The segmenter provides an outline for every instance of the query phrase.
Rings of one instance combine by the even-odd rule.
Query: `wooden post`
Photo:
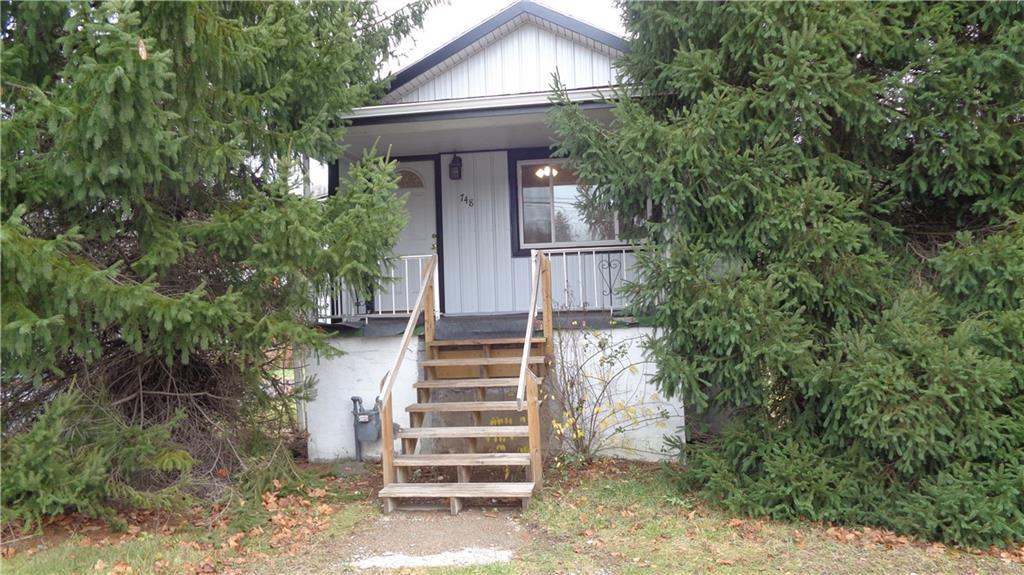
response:
[[[391,400],[390,396],[381,407],[381,413],[380,413],[382,429],[381,428],[382,442],[382,465],[383,485],[386,486],[395,482],[395,476],[393,460],[393,450],[394,442],[392,424]],[[395,508],[395,503],[393,499],[389,498],[384,498],[384,509],[385,513],[391,513]]]
[[[429,344],[435,341],[435,332],[436,328],[435,315],[435,293],[434,289],[435,275],[433,270],[436,265],[436,260],[437,256],[435,254],[433,261],[433,265],[428,266],[426,272],[426,277],[422,279],[425,283],[423,288],[426,292],[423,310],[424,316],[424,331],[425,341]]]
[[[542,485],[543,461],[542,454],[540,422],[537,377],[532,371],[528,369],[526,387],[527,409],[530,467],[531,479],[534,484],[534,494],[538,491]]]
[[[554,350],[552,295],[550,260],[546,254],[540,253],[541,260],[540,264],[541,270],[541,287],[543,294],[543,331],[545,339],[545,354],[549,362],[553,360]]]

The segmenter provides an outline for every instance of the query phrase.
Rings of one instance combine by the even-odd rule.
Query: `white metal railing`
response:
[[[603,311],[613,314],[629,306],[628,298],[622,294],[622,288],[628,281],[636,279],[634,252],[631,246],[594,246],[570,248],[536,250],[547,255],[551,267],[552,303],[554,309],[569,311]],[[422,271],[432,254],[401,256],[382,264],[382,274],[395,279],[371,295],[354,294],[341,281],[331,286],[318,297],[318,321],[325,323],[332,321],[367,321],[375,317],[407,317],[422,286]],[[434,290],[439,291],[440,280],[435,279]],[[439,294],[435,293],[435,300],[440,301]]]
[[[408,317],[411,313],[424,284],[423,273],[434,254],[400,256],[380,264],[383,277],[392,278],[383,288],[371,294],[356,294],[341,279],[337,280],[317,296],[318,322],[327,323],[333,320],[367,320],[373,317]],[[434,288],[435,293],[439,288],[439,283],[436,278],[438,271],[436,265],[431,272],[435,275]]]
[[[628,299],[621,294],[621,289],[635,274],[633,267],[635,259],[631,246],[601,246],[543,250],[550,260],[553,287],[552,292],[553,304],[556,309],[576,311],[583,310],[591,311],[602,310],[611,313],[628,306]]]

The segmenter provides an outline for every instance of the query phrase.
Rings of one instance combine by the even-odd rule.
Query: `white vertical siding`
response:
[[[593,85],[608,85],[612,83],[614,76],[614,71],[611,64],[611,59],[606,55],[594,52],[592,54],[592,79]]]
[[[486,76],[486,58],[473,58],[465,62],[466,66],[467,80],[467,92],[469,97],[476,97],[486,95],[487,91]]]
[[[512,257],[512,243],[507,152],[460,153],[463,163],[463,179],[456,181],[450,180],[445,171],[442,181],[443,265],[446,313],[525,312],[529,304],[530,257]],[[633,254],[620,248],[600,248],[596,254],[586,247],[552,254],[552,298],[555,309],[622,309],[627,303],[618,291],[623,282],[633,279]],[[441,155],[441,165],[447,168],[452,155]]]
[[[538,57],[536,63],[537,77],[534,85],[540,90],[544,90],[550,87],[552,76],[557,70],[556,52],[557,36],[549,32],[538,29]],[[581,47],[581,51],[589,51],[586,47]]]
[[[501,37],[486,47],[433,78],[419,85],[398,98],[398,102],[410,102],[546,91],[551,83],[551,75],[557,69],[564,84],[570,89],[609,85],[613,77],[612,58],[595,49],[532,23],[526,23]]]
[[[507,153],[499,152],[460,154],[463,162],[463,179],[454,182],[445,175],[442,179],[442,203],[445,297],[445,313],[472,313],[526,311],[530,277],[529,258],[512,258],[507,166]],[[447,166],[452,156],[444,154],[441,159],[442,166]]]

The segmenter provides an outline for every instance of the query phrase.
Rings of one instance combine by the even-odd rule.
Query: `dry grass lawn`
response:
[[[878,530],[843,530],[810,523],[769,521],[733,517],[677,493],[657,467],[608,463],[560,475],[550,472],[545,490],[525,515],[485,512],[468,524],[475,530],[497,529],[495,541],[516,532],[515,557],[512,562],[485,566],[375,571],[405,575],[534,574],[761,574],[869,575],[873,574],[1024,575],[1024,564],[1010,560],[1024,558],[1024,550],[1001,558],[990,552],[969,551],[910,541]],[[371,494],[372,468],[368,475],[348,476],[327,483],[326,494],[308,498],[309,504],[286,499],[263,528],[234,539],[226,527],[183,527],[172,534],[143,530],[104,545],[83,545],[84,534],[40,539],[46,544],[22,545],[0,564],[3,575],[55,573],[193,573],[316,574],[360,572],[347,565],[355,541],[382,541],[381,547],[400,552],[418,547],[403,537],[402,521],[424,521],[405,513],[383,518]],[[445,540],[443,515],[428,520],[440,540]],[[458,537],[451,538],[452,549],[459,549]]]

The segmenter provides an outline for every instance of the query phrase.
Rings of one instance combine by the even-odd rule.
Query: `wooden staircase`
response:
[[[379,495],[388,513],[409,502],[446,500],[452,514],[457,514],[468,500],[519,499],[524,508],[542,485],[542,468],[539,387],[552,356],[552,322],[550,298],[550,265],[542,254],[535,251],[533,289],[523,337],[462,340],[435,340],[434,331],[433,271],[437,265],[434,259],[425,272],[424,289],[406,329],[406,337],[394,365],[382,385],[382,460],[384,483]],[[425,358],[420,363],[422,379],[414,385],[418,401],[406,407],[411,426],[392,433],[391,388],[422,305],[424,313]],[[534,335],[539,287],[544,284],[543,337]],[[400,440],[401,453],[394,453],[394,439]],[[422,481],[418,478],[433,478],[441,481]]]
[[[531,338],[529,345],[529,391],[522,405],[515,397],[519,378],[508,376],[519,369],[523,338],[516,341],[505,340],[441,341],[426,342],[426,359],[420,362],[425,379],[415,384],[417,402],[406,407],[412,425],[397,434],[402,450],[394,456],[395,482],[384,486],[380,492],[388,512],[404,501],[445,498],[453,515],[460,511],[466,499],[519,499],[525,506],[541,481],[539,402],[536,397],[537,374],[545,369],[545,338]],[[414,482],[413,470],[418,468],[428,477],[444,477],[443,482]],[[530,449],[536,443],[536,460]]]

